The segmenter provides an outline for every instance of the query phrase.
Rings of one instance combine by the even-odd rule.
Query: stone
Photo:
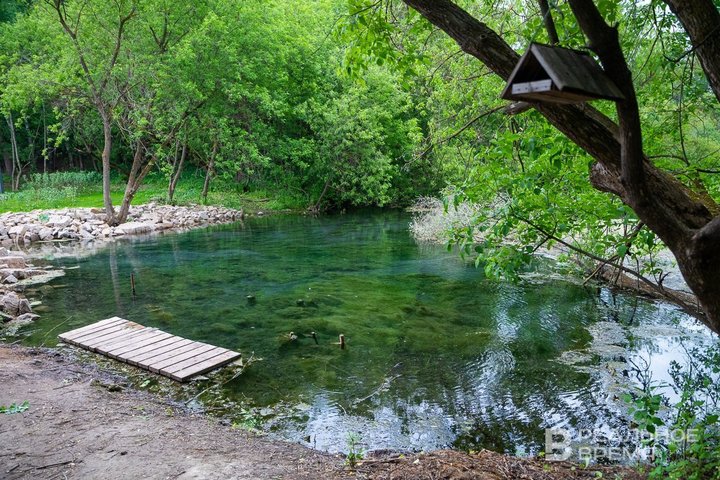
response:
[[[26,313],[31,313],[31,308],[27,299],[21,298],[16,292],[6,292],[0,299],[0,308],[6,313],[13,316],[17,316]]]
[[[46,224],[50,226],[60,227],[60,228],[69,226],[73,223],[73,219],[69,216],[65,215],[57,215],[55,214],[50,216]]]
[[[31,313],[27,313],[20,315],[14,320],[17,322],[21,322],[25,324],[26,324],[30,323],[40,317],[39,316],[39,315]]]
[[[18,279],[13,275],[11,274],[4,278],[2,282],[6,284],[14,284],[18,282]]]
[[[116,227],[115,230],[116,233],[127,234],[138,234],[149,233],[153,231],[153,226],[145,223],[139,222],[127,222]]]
[[[44,241],[48,241],[53,239],[53,229],[45,227],[41,229],[38,233],[40,240]]]
[[[1,268],[17,268],[19,269],[26,268],[25,258],[20,256],[4,256],[0,258],[0,266],[5,266]]]
[[[27,230],[27,228],[24,224],[22,225],[17,225],[12,227],[8,230],[8,234],[11,238],[12,237],[22,238]]]

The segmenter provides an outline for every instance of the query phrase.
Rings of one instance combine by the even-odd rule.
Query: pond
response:
[[[544,449],[544,429],[551,426],[599,429],[626,426],[620,394],[627,386],[634,365],[646,364],[657,380],[664,380],[670,360],[683,360],[683,349],[710,341],[710,336],[692,320],[672,306],[562,280],[526,280],[517,284],[487,280],[479,270],[441,246],[417,245],[408,232],[409,215],[395,210],[321,217],[283,216],[250,219],[246,223],[113,243],[91,255],[52,259],[52,263],[67,268],[66,276],[53,282],[57,288],[40,288],[45,311],[26,342],[52,344],[57,333],[116,315],[175,334],[236,350],[262,359],[224,387],[226,395],[250,408],[262,428],[311,447],[332,452],[346,451],[351,432],[366,449],[430,450],[445,447],[535,453]],[[128,284],[131,273],[135,275],[138,294],[133,298]],[[340,349],[338,335],[344,334],[348,347]]]

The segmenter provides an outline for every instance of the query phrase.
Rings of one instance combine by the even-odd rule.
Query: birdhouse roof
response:
[[[575,94],[589,98],[600,98],[612,100],[621,100],[625,98],[616,85],[610,80],[602,69],[589,54],[581,51],[560,47],[532,43],[520,60],[510,76],[501,96],[506,99],[522,99],[520,95],[513,95],[512,90],[512,84],[548,79],[552,80],[553,88],[556,92],[564,92],[571,95]]]

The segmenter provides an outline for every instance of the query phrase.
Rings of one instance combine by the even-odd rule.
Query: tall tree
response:
[[[107,25],[100,25],[97,31],[102,32],[100,38],[93,38],[93,32],[84,29],[88,36],[81,35],[82,20],[93,13],[88,2],[77,2],[70,11],[66,2],[62,0],[46,0],[46,5],[55,13],[62,28],[71,41],[89,93],[89,98],[102,120],[103,132],[102,166],[103,184],[103,199],[108,224],[118,224],[110,195],[110,178],[111,172],[110,157],[112,149],[112,141],[113,111],[120,98],[117,91],[112,91],[112,77],[124,42],[127,25],[136,15],[136,7],[134,3],[124,1],[116,2],[103,8],[103,13],[95,12],[95,18],[106,18],[106,14],[110,19]],[[109,38],[103,38],[105,32]]]
[[[617,29],[608,25],[595,4],[589,0],[570,0],[569,4],[580,27],[589,41],[589,48],[598,55],[606,72],[622,91],[626,99],[616,103],[618,123],[589,105],[532,104],[534,108],[567,137],[594,158],[589,180],[596,189],[616,195],[657,235],[674,254],[684,278],[697,297],[704,313],[703,321],[715,332],[720,332],[720,242],[720,207],[708,194],[690,189],[671,174],[655,165],[644,152],[642,141],[642,128],[633,79],[620,43]],[[501,35],[454,3],[448,0],[402,0],[455,40],[462,50],[476,58],[502,79],[507,79],[520,57]],[[681,21],[692,45],[692,52],[700,61],[710,89],[720,98],[720,31],[720,13],[712,0],[694,0],[686,2],[665,1]]]

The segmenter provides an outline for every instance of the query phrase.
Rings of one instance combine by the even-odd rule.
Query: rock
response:
[[[3,279],[3,283],[8,284],[14,284],[18,282],[18,280],[13,274],[9,275]]]
[[[60,227],[60,228],[69,226],[73,223],[73,219],[69,216],[65,215],[51,215],[46,223],[46,224],[50,226]]]
[[[0,268],[26,268],[25,258],[20,256],[4,256],[0,258]]]
[[[48,241],[53,239],[53,231],[51,228],[43,227],[39,232],[38,234],[40,238],[40,240],[44,241]]]
[[[32,313],[26,313],[24,314],[20,315],[14,320],[17,322],[21,322],[25,324],[31,323],[32,322],[38,318],[40,316]]]
[[[12,237],[22,238],[26,232],[27,228],[25,225],[17,225],[12,227],[8,230],[8,234],[11,238]]]
[[[115,228],[115,233],[124,234],[136,234],[149,233],[153,231],[153,226],[145,223],[139,222],[126,222],[128,223],[122,224]]]
[[[57,238],[62,239],[74,239],[78,238],[77,233],[76,233],[68,228],[63,228],[65,229],[60,230],[57,235]]]
[[[17,316],[26,313],[31,313],[31,308],[27,299],[21,298],[16,292],[6,292],[0,299],[0,308],[6,313],[13,316]]]

